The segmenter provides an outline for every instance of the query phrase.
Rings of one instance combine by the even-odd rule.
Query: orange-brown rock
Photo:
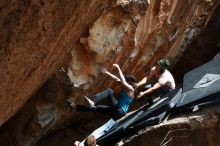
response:
[[[128,1],[118,0],[118,4],[122,7],[115,7],[109,11],[105,11],[93,24],[90,29],[88,37],[80,39],[77,46],[72,52],[72,59],[69,66],[69,75],[73,83],[78,86],[82,85],[83,92],[91,95],[107,87],[113,87],[117,90],[120,88],[105,76],[101,75],[99,70],[100,64],[104,64],[109,70],[115,72],[111,69],[113,63],[118,63],[121,67],[125,74],[134,74],[139,79],[144,75],[145,71],[149,69],[159,58],[165,57],[170,59],[174,64],[193,38],[203,29],[205,28],[213,12],[218,5],[217,1],[178,1],[178,2],[170,0],[166,1],[152,1],[149,3],[146,1]],[[82,92],[77,92],[74,97],[82,96]],[[137,9],[139,7],[139,11],[132,11]]]
[[[87,1],[75,1],[69,0],[65,1],[53,0],[48,1],[36,0],[32,1],[28,0],[19,0],[11,1],[4,0],[0,2],[0,64],[1,68],[0,75],[1,76],[0,81],[0,126],[20,109],[24,104],[43,84],[46,80],[54,74],[67,62],[71,55],[70,52],[74,47],[77,40],[88,32],[90,26],[99,16],[103,10],[107,10],[111,5],[112,1],[108,0],[101,1],[97,0]]]
[[[10,1],[4,0],[0,2],[0,64],[1,68],[0,73],[0,125],[4,124],[9,118],[11,120],[3,126],[3,131],[10,129],[9,133],[16,134],[12,139],[14,145],[31,145],[35,143],[43,136],[54,130],[59,129],[67,125],[72,121],[76,120],[77,116],[75,112],[68,112],[65,108],[65,99],[72,96],[75,103],[82,102],[80,97],[84,94],[92,95],[102,90],[107,87],[112,87],[117,91],[121,87],[100,73],[100,66],[104,65],[106,68],[115,73],[111,68],[113,63],[118,63],[125,74],[133,74],[139,79],[143,77],[145,72],[160,58],[165,57],[170,59],[174,65],[179,59],[185,50],[192,41],[207,25],[214,11],[219,4],[219,0],[204,0],[186,1],[164,0],[101,0],[92,0],[88,1],[84,0],[49,1],[37,0],[20,0]],[[73,85],[70,90],[66,90],[58,76],[60,76],[58,72],[64,66],[68,66],[68,75]],[[17,111],[18,113],[15,117],[11,118]],[[4,137],[8,136],[6,131]]]

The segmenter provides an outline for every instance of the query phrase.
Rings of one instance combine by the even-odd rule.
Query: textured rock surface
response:
[[[65,99],[71,97],[78,103],[82,102],[80,97],[84,94],[88,93],[92,95],[107,87],[114,87],[114,89],[119,90],[120,86],[114,83],[105,76],[101,75],[99,69],[102,64],[110,70],[113,63],[118,63],[126,74],[133,73],[139,80],[149,68],[161,57],[167,57],[174,63],[178,61],[187,47],[191,44],[193,39],[206,27],[214,11],[220,2],[216,0],[175,1],[173,0],[120,0],[116,1],[106,0],[100,1],[96,0],[88,1],[71,0],[61,1],[22,0],[10,1],[5,0],[0,2],[0,65],[2,68],[0,72],[0,126],[4,123],[20,109],[22,109],[0,129],[1,137],[0,141],[1,145],[33,145],[42,137],[53,131],[64,127],[72,121],[76,121],[84,116],[88,118],[92,114],[83,114],[79,115],[73,111],[69,113],[65,106]],[[67,81],[64,75],[57,71],[63,66],[68,66],[68,74],[72,82]],[[198,49],[196,45],[194,50]]]
[[[1,1],[0,6],[1,10],[0,17],[0,62],[1,69],[0,74],[1,77],[0,82],[0,112],[2,113],[0,116],[0,126],[24,105],[24,104],[43,84],[52,74],[56,73],[61,66],[70,58],[70,51],[74,46],[78,38],[88,31],[89,25],[101,14],[103,10],[110,6],[110,1],[106,0],[102,1],[95,0],[91,1],[75,1],[69,0],[65,1],[53,0],[49,1],[33,0],[35,1],[25,0],[6,1]]]
[[[175,79],[178,83],[182,82],[182,78],[184,74],[190,70],[194,69],[195,67],[205,63],[207,62],[216,54],[220,52],[220,43],[219,45],[220,39],[219,41],[220,25],[219,21],[220,13],[220,7],[218,6],[211,18],[205,29],[201,30],[203,31],[193,39],[187,48],[183,53],[181,59],[177,62],[175,66],[172,70],[173,74],[176,74]]]
[[[219,133],[220,123],[219,119],[220,113],[220,106],[216,106],[202,111],[191,114],[187,114],[179,116],[155,126],[149,127],[138,132],[134,135],[130,137],[129,137],[125,140],[124,145],[129,146],[135,146],[133,145],[143,146],[147,145],[150,146],[160,146],[164,145],[173,146],[177,145],[182,146],[190,145],[195,146],[218,146],[220,142],[219,136],[220,132]]]
[[[73,59],[70,64],[69,74],[75,85],[82,85],[83,92],[92,95],[98,91],[110,86],[114,86],[117,89],[121,88],[104,76],[99,74],[99,69],[100,64],[104,64],[110,71],[112,63],[118,63],[124,72],[134,74],[137,78],[141,78],[145,72],[147,70],[153,65],[158,58],[165,57],[170,58],[175,63],[189,44],[190,44],[192,39],[204,29],[213,12],[217,4],[213,1],[181,1],[176,2],[172,1],[165,1],[153,1],[149,4],[145,1],[117,1],[121,6],[116,7],[107,12],[102,14],[96,22],[92,26],[89,31],[89,36],[86,38],[81,38],[78,46],[80,50],[76,48],[72,52]],[[76,92],[75,97],[82,95],[82,93]],[[135,8],[139,8],[139,11],[132,11],[137,9]],[[83,60],[89,60],[89,64],[85,61]],[[87,55],[77,55],[83,53]]]

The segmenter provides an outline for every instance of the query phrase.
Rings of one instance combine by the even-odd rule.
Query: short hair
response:
[[[132,75],[127,75],[126,74],[125,79],[129,84],[135,83],[136,82],[136,78]]]
[[[162,71],[166,71],[164,70],[167,69],[170,65],[170,64],[169,60],[165,59],[161,59],[156,63],[158,63]]]
[[[91,135],[87,137],[84,144],[86,146],[96,146],[96,140],[94,135]]]

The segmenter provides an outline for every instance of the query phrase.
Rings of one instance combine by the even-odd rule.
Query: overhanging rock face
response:
[[[1,68],[0,75],[1,77],[0,82],[0,112],[2,113],[0,116],[0,126],[21,108],[24,104],[42,85],[46,80],[67,62],[70,56],[70,52],[79,37],[84,33],[88,31],[88,28],[99,16],[106,7],[111,7],[111,1],[106,0],[102,1],[95,0],[91,1],[74,1],[70,0],[66,1],[36,1],[38,0],[30,1],[23,1],[18,0],[14,1],[1,1],[0,6],[1,10],[0,17],[0,64]]]
[[[81,97],[83,92],[92,95],[108,87],[114,87],[115,90],[119,90],[120,87],[108,78],[100,74],[100,66],[103,65],[113,72],[115,71],[111,69],[113,63],[118,63],[125,74],[133,74],[140,79],[144,74],[159,58],[166,57],[170,59],[173,63],[176,62],[184,50],[191,41],[207,24],[213,12],[218,5],[217,1],[179,1],[175,2],[171,1],[143,1],[121,0],[117,1],[118,6],[115,7],[108,11],[104,11],[100,17],[91,25],[87,37],[81,37],[72,51],[72,60],[70,61],[68,74],[75,86],[80,86],[82,92],[74,93],[75,101],[77,101],[77,97]]]
[[[105,66],[110,70],[112,64],[117,63],[121,66],[124,73],[132,73],[140,79],[144,74],[145,70],[149,69],[160,57],[168,57],[174,64],[184,50],[194,37],[205,27],[213,13],[219,2],[218,0],[206,0],[184,1],[162,0],[153,1],[147,0],[96,0],[88,1],[84,0],[50,1],[25,0],[27,1],[16,0],[14,1],[0,1],[0,64],[1,68],[0,73],[0,126],[4,123],[18,111],[26,102],[31,96],[35,94],[40,87],[64,65],[69,66],[68,74],[71,80],[77,89],[73,96],[75,102],[81,101],[79,97],[86,93],[94,94],[107,87],[114,87],[114,89],[119,90],[119,86],[115,85],[112,81],[100,74],[99,70],[101,65]],[[29,127],[23,126],[32,132],[32,137],[40,137],[55,127],[59,127],[63,121],[70,120],[71,113],[67,119],[63,118],[63,111],[56,110],[51,105],[51,109],[45,108],[47,101],[41,107],[42,101],[34,104],[32,113],[27,110],[28,116],[37,121],[40,120],[41,129],[38,124],[34,123]],[[23,140],[27,135],[19,134],[23,138],[18,139],[20,145],[23,145]],[[25,120],[29,122],[24,115],[21,121]],[[47,115],[51,111],[55,116]],[[26,131],[19,127],[18,131]],[[44,129],[48,124],[50,129]],[[44,101],[44,96],[39,95]],[[53,92],[58,95],[57,91]],[[47,117],[46,121],[42,120]],[[30,140],[30,144],[34,142]],[[65,100],[59,102],[65,102]]]

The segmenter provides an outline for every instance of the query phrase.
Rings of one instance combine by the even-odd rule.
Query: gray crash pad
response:
[[[189,72],[184,75],[183,84],[183,92],[185,92],[195,88],[204,88],[215,81],[216,80],[220,78],[220,57],[216,57],[207,63]]]

